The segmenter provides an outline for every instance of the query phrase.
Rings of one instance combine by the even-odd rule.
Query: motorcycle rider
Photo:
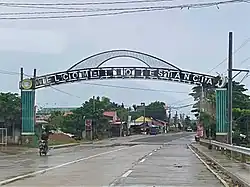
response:
[[[45,131],[44,131],[41,136],[41,140],[44,140],[45,142],[45,149],[48,150],[48,142],[49,136],[47,132]]]

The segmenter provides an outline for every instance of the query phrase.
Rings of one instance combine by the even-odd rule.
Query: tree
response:
[[[140,111],[131,111],[130,109],[129,114],[130,117],[131,115],[131,120],[135,120],[140,117],[143,116],[143,111],[142,110]]]
[[[192,125],[191,121],[190,116],[186,116],[184,120],[184,125],[185,129],[192,126]]]
[[[154,119],[165,120],[166,120],[166,113],[165,104],[164,102],[156,101],[154,102],[153,102],[146,106],[145,113],[146,116],[149,117],[153,117]]]
[[[135,112],[137,110],[137,106],[135,104],[132,106],[134,110]]]
[[[193,105],[193,110],[190,112],[193,112],[195,116],[201,120],[204,120],[204,125],[205,129],[211,128],[212,132],[212,134],[215,134],[216,123],[215,120],[216,115],[215,110],[216,99],[215,96],[215,89],[213,88],[203,88],[205,97],[204,98],[203,102],[207,104],[206,105],[205,107],[209,107],[213,110],[207,111],[201,111],[200,107],[200,103],[202,91],[200,86],[195,86],[190,94],[195,99],[193,100],[197,102]],[[248,95],[243,92],[247,91],[247,90],[244,85],[234,81],[232,89],[233,93],[232,101],[233,107],[233,117],[234,121],[237,120],[237,121],[237,123],[233,122],[233,129],[237,129],[237,130],[241,129],[240,132],[242,133],[246,133],[246,128],[242,128],[247,126],[245,121],[246,117],[240,117],[242,116],[244,112],[242,111],[250,110],[250,99]],[[238,120],[238,118],[243,118],[240,120]],[[227,88],[227,84],[225,87]]]
[[[243,134],[250,138],[249,136],[250,132],[250,111],[249,109],[245,109],[235,108],[233,110],[233,130],[234,132],[238,132],[239,134]]]
[[[64,121],[64,117],[62,112],[58,111],[55,111],[51,113],[49,118],[48,121],[50,125],[51,129],[58,129],[58,128],[63,126]]]
[[[212,100],[210,99],[215,98],[215,89],[210,87],[203,87],[203,88],[200,86],[196,86],[192,88],[192,92],[189,95],[193,97],[195,102],[195,104],[193,106],[193,110],[190,112],[194,113],[195,116],[198,117],[200,112],[201,100],[202,97],[207,99],[204,101],[207,102],[209,101],[211,103]],[[202,94],[202,88],[203,90],[203,97]]]
[[[120,107],[116,110],[117,112],[118,117],[122,120],[120,121],[127,121],[128,119],[129,112],[128,109],[121,107]]]
[[[247,91],[247,90],[243,84],[241,84],[238,82],[233,81],[233,85],[232,89],[233,93],[232,104],[233,102],[233,108],[248,109],[250,109],[250,97],[243,92]],[[192,96],[193,96],[195,102],[197,102],[193,105],[193,109],[192,111],[196,117],[198,117],[200,110],[200,106],[202,90],[201,86],[196,86],[192,88],[192,93],[188,94]],[[216,100],[215,95],[215,88],[205,87],[203,88],[204,96],[204,102],[209,104],[213,106],[214,109],[215,107]],[[224,86],[227,87],[227,86],[228,85]]]
[[[175,127],[178,127],[179,129],[178,122],[179,121],[177,111],[174,116],[174,123]]]
[[[9,93],[0,93],[0,117],[4,122],[4,126],[7,127],[12,127],[12,130],[16,127],[20,129],[21,129],[21,99],[17,93],[13,93],[7,92]]]
[[[166,114],[165,104],[164,102],[156,101],[149,104],[150,105],[145,106],[145,116],[148,117],[152,117],[152,118],[165,121],[167,117]],[[132,108],[128,109],[128,112],[132,119],[133,120],[134,120],[144,115],[144,106],[138,105],[138,106],[134,104],[133,106],[132,104]],[[133,111],[132,109],[133,107]]]
[[[110,128],[108,120],[110,120],[102,114],[106,111],[116,111],[118,116],[121,120],[126,122],[128,119],[128,115],[132,116],[132,121],[143,115],[144,111],[145,110],[141,110],[139,106],[133,105],[134,111],[131,107],[129,108],[125,108],[123,103],[119,104],[111,101],[108,97],[101,97],[91,98],[83,103],[82,106],[72,111],[72,113],[65,116],[60,112],[56,112],[52,113],[49,119],[50,124],[55,128],[59,128],[63,131],[68,133],[80,135],[85,128],[85,119],[92,119],[93,128],[93,132],[94,138],[102,137],[106,131]],[[147,106],[145,106],[146,116],[161,120],[165,120],[166,118],[165,103],[157,101],[151,103]]]

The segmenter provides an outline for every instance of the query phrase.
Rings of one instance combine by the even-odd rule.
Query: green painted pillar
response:
[[[21,92],[22,110],[22,135],[34,135],[35,133],[34,129],[35,123],[35,109],[34,111],[35,103],[35,90],[24,90]]]
[[[36,146],[37,143],[35,135],[35,91],[33,82],[34,83],[33,79],[25,79],[21,81],[21,97],[22,121],[22,129],[21,134],[23,138],[23,142],[30,145],[31,146]]]
[[[216,89],[216,135],[223,136],[227,136],[228,130],[227,114],[228,106],[228,102],[227,95],[228,97],[228,92],[226,88],[219,88],[221,89]]]

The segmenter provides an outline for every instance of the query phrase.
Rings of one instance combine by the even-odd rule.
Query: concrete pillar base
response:
[[[35,135],[23,135],[21,136],[22,144],[30,147],[37,147],[38,145],[38,137]]]
[[[85,133],[85,139],[88,140],[92,140],[93,138],[93,136],[92,138],[93,134],[92,130],[86,130]]]
[[[221,134],[223,133],[217,134],[216,132],[216,141],[222,142],[223,143],[227,143],[227,134]]]

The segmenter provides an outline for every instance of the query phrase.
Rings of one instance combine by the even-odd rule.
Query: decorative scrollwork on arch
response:
[[[69,71],[87,68],[97,68],[101,67],[104,63],[110,60],[117,58],[127,57],[135,59],[140,61],[146,65],[148,67],[167,68],[171,69],[180,70],[181,69],[177,67],[172,64],[154,56],[140,52],[129,50],[110,50],[112,51],[107,51],[93,55],[82,60],[74,65],[68,69]]]

